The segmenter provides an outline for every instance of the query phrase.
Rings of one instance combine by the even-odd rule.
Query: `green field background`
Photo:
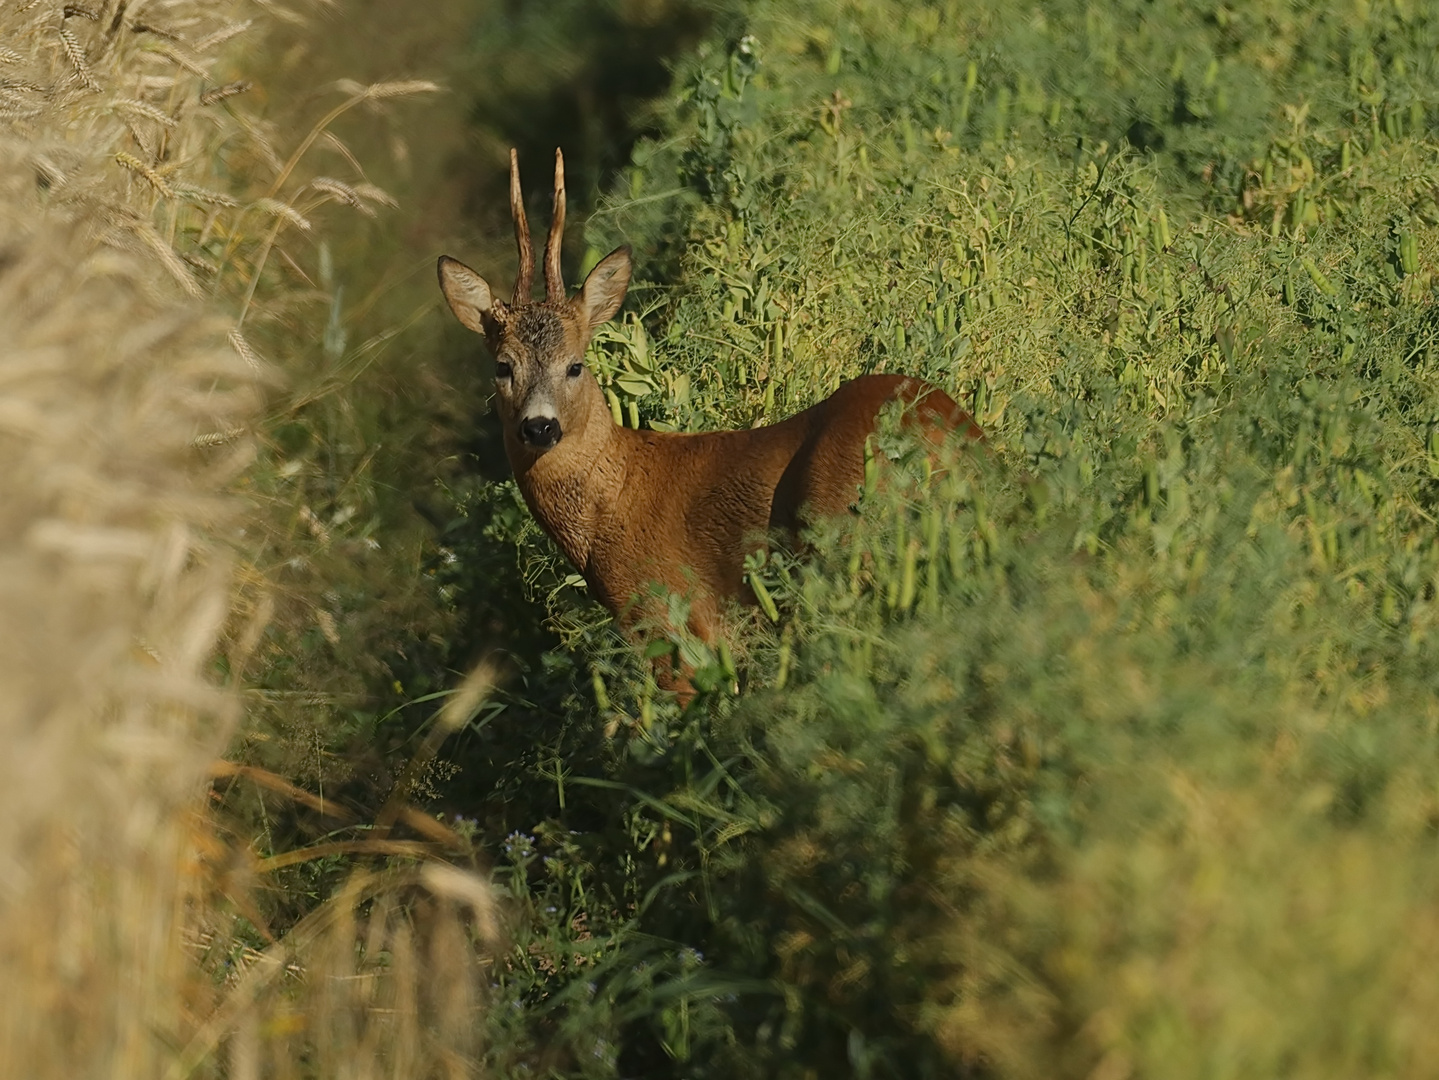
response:
[[[385,3],[58,6],[40,0],[0,16],[0,442],[13,453],[0,519],[7,705],[0,950],[13,973],[0,1041],[6,1075],[260,1076],[1337,1078],[1439,1076],[1439,307],[1439,5],[1419,0],[1043,3],[1008,0],[453,0],[424,8]],[[587,355],[620,424],[686,432],[780,420],[863,372],[903,372],[931,379],[973,412],[988,438],[937,475],[887,428],[860,514],[814,535],[807,558],[752,558],[749,575],[775,603],[745,615],[722,651],[661,629],[647,648],[624,641],[529,515],[510,477],[488,401],[492,359],[444,310],[432,274],[437,254],[461,257],[506,292],[514,272],[504,164],[518,147],[532,225],[548,222],[548,157],[559,144],[570,169],[569,282],[621,242],[635,249],[636,284]],[[669,651],[695,668],[699,697],[685,710],[655,685],[650,660]]]

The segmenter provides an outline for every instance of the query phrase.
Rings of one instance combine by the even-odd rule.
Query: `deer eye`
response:
[[[497,361],[495,374],[497,379],[507,379],[511,378],[513,373],[511,364],[503,361]]]
[[[581,363],[576,362],[569,366],[567,373],[568,377],[572,378],[576,378],[580,376],[583,369]]]

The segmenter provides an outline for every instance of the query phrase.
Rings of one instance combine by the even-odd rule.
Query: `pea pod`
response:
[[[746,575],[746,579],[761,608],[772,623],[778,623],[780,618],[776,603],[758,573],[752,572]]]
[[[1419,271],[1417,240],[1412,232],[1406,232],[1401,235],[1399,246],[1400,263],[1405,274],[1413,274]]]
[[[1329,279],[1317,266],[1312,259],[1306,256],[1300,260],[1304,268],[1315,285],[1323,295],[1333,297],[1337,295],[1338,290]]]

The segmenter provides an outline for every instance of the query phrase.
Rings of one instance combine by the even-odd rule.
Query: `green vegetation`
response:
[[[635,243],[650,283],[592,357],[626,421],[693,429],[781,417],[867,369],[922,373],[969,401],[992,436],[988,460],[929,491],[898,485],[873,497],[851,536],[821,542],[814,561],[759,568],[782,611],[736,644],[743,691],[733,696],[719,657],[703,705],[679,716],[612,640],[503,483],[467,496],[468,522],[448,534],[455,595],[494,604],[497,572],[523,580],[564,643],[544,653],[516,634],[511,710],[457,745],[455,800],[480,792],[481,825],[522,916],[500,990],[525,1006],[493,1012],[496,1048],[523,1034],[558,1074],[651,1075],[1327,1075],[1432,1073],[1433,851],[1439,779],[1434,692],[1436,229],[1436,13],[1427,5],[1197,7],[865,3],[754,5],[681,72],[682,97],[663,136],[639,146],[613,200],[590,221],[591,259],[621,239]]]
[[[1439,884],[1438,599],[1439,8],[1412,1],[1016,5],[1009,0],[454,2],[416,21],[405,6],[364,0],[293,22],[277,4],[144,6],[12,5],[0,19],[0,434],[18,464],[4,478],[5,808],[0,1071],[21,1075],[1320,1077],[1437,1074],[1434,891]],[[891,431],[862,514],[815,537],[811,557],[754,560],[774,613],[754,612],[722,655],[681,639],[705,692],[685,712],[655,687],[647,658],[618,637],[519,501],[483,407],[488,362],[439,307],[432,260],[447,249],[504,283],[513,272],[502,158],[518,143],[542,228],[550,145],[572,161],[569,281],[620,241],[634,244],[641,278],[589,356],[622,422],[688,431],[781,418],[866,370],[922,374],[974,408],[990,443],[934,473]]]

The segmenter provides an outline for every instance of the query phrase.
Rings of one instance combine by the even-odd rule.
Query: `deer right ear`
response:
[[[452,311],[462,324],[471,330],[490,338],[505,316],[505,309],[501,301],[494,297],[490,288],[481,276],[462,263],[448,256],[441,256],[438,261],[437,270],[441,289]]]
[[[591,330],[613,317],[623,303],[630,280],[632,267],[630,246],[625,245],[610,253],[593,268],[587,277],[575,301]]]

